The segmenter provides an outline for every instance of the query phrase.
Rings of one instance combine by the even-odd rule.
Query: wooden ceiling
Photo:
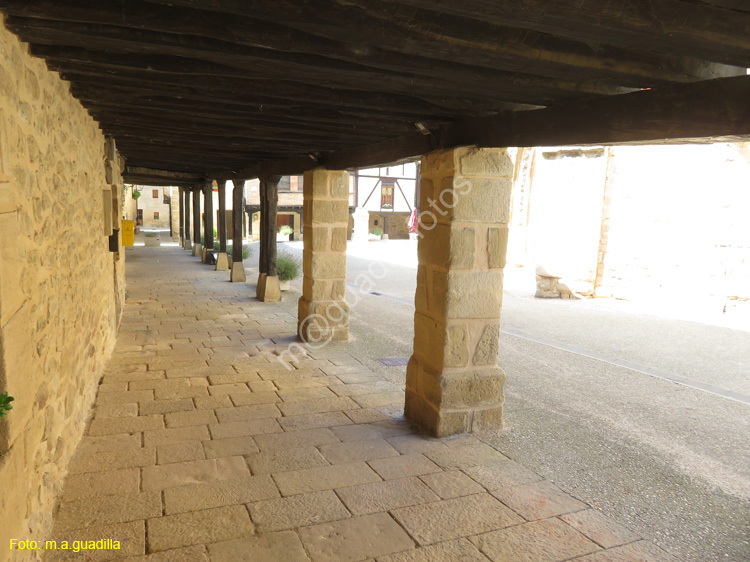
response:
[[[318,165],[353,166],[380,163],[447,145],[502,142],[526,145],[559,142],[619,142],[700,136],[742,137],[749,134],[750,0],[327,0],[0,0],[7,26],[71,83],[71,91],[116,142],[127,161],[130,180],[157,183],[187,183],[205,177],[251,176],[272,171],[289,175]]]

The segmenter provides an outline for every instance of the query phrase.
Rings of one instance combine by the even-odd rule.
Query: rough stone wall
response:
[[[104,138],[94,120],[70,94],[68,84],[48,70],[44,62],[28,55],[28,47],[7,31],[0,18],[0,392],[6,390],[17,399],[8,418],[0,422],[0,560],[35,560],[39,552],[9,551],[9,538],[44,540],[51,528],[53,509],[71,457],[80,440],[95,397],[98,381],[114,344],[117,320],[117,298],[123,295],[122,262],[109,252],[105,216],[116,224],[111,198],[107,212],[107,192],[121,198],[120,186],[108,182],[120,182],[118,162],[111,162],[108,172]]]

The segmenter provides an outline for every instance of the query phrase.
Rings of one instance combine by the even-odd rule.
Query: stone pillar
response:
[[[219,250],[216,260],[216,266],[215,270],[229,270],[229,264],[227,250],[226,208],[226,180],[217,180],[218,188],[219,210],[218,224]]]
[[[192,246],[191,239],[191,191],[188,189],[184,189],[183,192],[184,197],[185,225],[183,248],[186,250],[191,250]]]
[[[244,266],[242,252],[242,245],[243,241],[242,232],[242,217],[243,211],[242,206],[243,200],[244,180],[233,180],[234,186],[233,190],[232,209],[233,237],[233,251],[230,279],[231,282],[246,282],[246,276]]]
[[[193,242],[192,255],[200,257],[202,254],[201,233],[202,227],[200,198],[201,190],[201,186],[194,186],[192,194],[193,194]]]
[[[184,203],[184,188],[179,186],[178,193],[179,202],[178,200],[179,209],[179,234],[180,244],[184,247],[185,228]]]
[[[278,186],[281,176],[260,177],[260,187],[262,211],[261,216],[261,255],[260,270],[258,282],[258,298],[265,302],[276,302],[281,300],[281,294],[276,264],[277,251],[276,232],[278,197]]]
[[[351,242],[355,244],[365,244],[368,242],[369,234],[369,211],[362,207],[356,207],[353,216],[353,229]]]
[[[204,237],[204,245],[202,257],[202,262],[207,264],[209,252],[212,252],[214,247],[213,226],[213,181],[208,181],[203,185],[204,205],[205,226]]]
[[[414,352],[407,366],[405,417],[437,437],[454,434],[502,427],[503,387],[506,375],[497,365],[503,274],[506,254],[513,162],[505,149],[480,149],[464,147],[427,154],[422,158],[421,171],[417,289],[415,299],[415,329]]]
[[[346,251],[348,222],[349,176],[348,172],[318,169],[304,173],[303,239],[304,243],[303,266],[303,295],[298,302],[298,335],[304,342],[319,343],[323,341],[348,339],[349,308],[344,299],[346,282]]]

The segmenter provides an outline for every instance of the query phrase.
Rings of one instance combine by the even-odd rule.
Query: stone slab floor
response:
[[[418,435],[402,418],[403,388],[374,373],[346,351],[357,343],[332,344],[312,352],[290,372],[277,359],[293,340],[297,320],[280,306],[256,301],[253,284],[229,284],[227,272],[215,272],[178,247],[137,248],[127,250],[128,296],[116,350],[102,379],[91,423],[70,468],[55,521],[53,541],[119,540],[121,550],[47,550],[45,560],[216,561],[314,561],[440,562],[445,561],[547,562],[571,560],[582,562],[660,562],[675,559],[471,435],[437,440]],[[248,280],[258,275],[248,269]]]

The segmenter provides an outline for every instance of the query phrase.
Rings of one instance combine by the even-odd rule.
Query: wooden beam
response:
[[[220,245],[219,252],[223,253],[227,253],[227,239],[226,216],[226,188],[227,180],[217,180],[218,190],[219,207],[218,228],[218,232]]]
[[[177,171],[160,170],[136,166],[126,166],[123,176],[127,179],[136,179],[134,178],[147,179],[157,182],[152,185],[174,186],[172,185],[192,185],[205,179],[200,175],[193,174]],[[137,182],[129,181],[126,183],[139,183]]]
[[[264,186],[265,204],[265,216],[260,217],[265,225],[265,240],[260,240],[265,248],[265,272],[269,278],[277,275],[277,247],[276,238],[277,226],[278,186],[281,176],[262,177],[260,183]]]
[[[200,200],[201,186],[199,185],[195,185],[192,192],[193,200],[193,240],[196,245],[201,243],[201,236],[203,228],[200,209]]]
[[[496,24],[558,35],[579,40],[652,50],[686,55],[736,66],[748,66],[750,59],[750,5],[744,0],[711,0],[702,4],[677,0],[610,0],[606,2],[573,0],[504,0],[500,2],[489,0],[470,0],[459,2],[452,0],[389,0],[390,4],[430,10],[449,16],[469,17]],[[732,11],[721,8],[730,8],[743,11]],[[717,7],[706,6],[709,2]]]
[[[240,16],[252,13],[254,18],[300,31],[357,45],[364,42],[370,46],[412,55],[438,57],[455,62],[521,71],[532,64],[536,73],[562,77],[570,75],[576,66],[586,67],[590,74],[600,72],[600,77],[617,74],[643,78],[648,77],[661,84],[665,80],[684,81],[710,77],[710,69],[702,68],[693,61],[660,55],[655,49],[627,49],[611,47],[604,37],[596,47],[576,39],[556,37],[554,29],[539,33],[528,28],[516,29],[475,21],[465,24],[473,14],[460,3],[454,4],[463,7],[463,13],[442,17],[427,10],[395,10],[392,3],[369,0],[361,5],[325,0],[310,3],[282,0],[271,3],[263,0],[206,0],[196,4],[195,0],[147,0],[153,3],[172,6],[195,7]],[[741,46],[748,32],[746,27],[734,25],[730,15],[710,19],[726,33],[720,35],[724,45]],[[673,1],[670,9],[663,14],[674,20],[685,18],[685,12],[696,11],[693,5]],[[527,0],[516,0],[523,11],[546,12],[548,0],[537,0],[532,8]],[[568,0],[569,16],[585,15],[590,1],[583,8],[578,0]],[[705,21],[693,18],[692,32],[706,34]],[[648,6],[669,0],[636,0],[646,16]],[[619,85],[644,86],[648,84],[630,82]],[[634,0],[619,0],[618,4],[625,4]],[[652,28],[656,22],[644,18]],[[608,33],[617,34],[614,25]],[[486,0],[482,3],[504,4]],[[695,59],[704,60],[696,53]]]
[[[608,145],[698,141],[708,139],[724,141],[750,140],[750,75],[667,87],[617,96],[592,99],[533,111],[503,113],[492,117],[476,118],[444,125],[429,135],[414,133],[382,142],[333,152],[308,161],[304,157],[273,162],[261,162],[236,172],[245,178],[258,177],[259,173],[298,174],[322,165],[330,169],[346,169],[379,165],[420,156],[431,151],[472,144],[480,147],[545,146],[603,144]]]
[[[185,241],[190,242],[191,238],[191,192],[189,188],[185,188],[183,192],[184,196],[185,228],[184,235]],[[183,248],[184,246],[187,244],[183,244]]]
[[[243,194],[244,182],[239,181],[234,183],[232,205],[233,242],[232,255],[233,269],[234,271],[234,263],[243,263],[242,250],[242,244],[243,238],[242,234]]]
[[[203,183],[204,207],[205,225],[204,240],[204,247],[208,248],[209,251],[213,251],[214,246],[213,227],[213,198],[212,181],[209,180]]]
[[[567,93],[614,94],[618,89],[616,85],[607,85],[600,81],[587,81],[572,73],[556,72],[554,77],[541,72],[539,76],[533,76],[517,62],[513,62],[514,72],[506,72],[503,67],[487,68],[463,62],[453,62],[371,48],[363,55],[341,43],[332,56],[327,45],[332,42],[319,37],[312,37],[313,45],[299,45],[305,34],[286,29],[286,33],[280,35],[273,49],[258,49],[256,44],[271,35],[264,33],[262,38],[256,38],[245,28],[234,41],[241,40],[247,45],[226,41],[228,25],[237,30],[233,17],[223,16],[224,21],[213,28],[214,37],[207,39],[193,34],[212,29],[210,23],[201,20],[217,13],[196,11],[188,35],[179,35],[172,19],[166,17],[163,26],[168,32],[137,29],[116,25],[106,25],[10,16],[7,26],[28,42],[37,45],[92,49],[132,54],[171,55],[201,60],[244,69],[251,65],[256,71],[272,62],[278,70],[284,70],[286,65],[298,65],[288,71],[294,71],[296,81],[317,78],[323,73],[345,74],[358,83],[369,77],[382,81],[397,74],[411,77],[418,84],[416,77],[432,80],[424,85],[441,83],[446,75],[451,76],[455,85],[484,83],[488,88],[494,85],[500,96],[506,90],[517,97],[523,88],[563,95]],[[153,26],[153,19],[144,20],[144,13],[127,20],[129,27],[140,21]],[[669,68],[663,68],[656,82],[670,80]],[[686,75],[682,68],[677,72],[681,82],[694,74],[691,69]],[[254,22],[254,27],[269,26],[268,22]],[[120,14],[112,14],[112,20],[121,19]],[[178,8],[166,13],[182,10]]]

